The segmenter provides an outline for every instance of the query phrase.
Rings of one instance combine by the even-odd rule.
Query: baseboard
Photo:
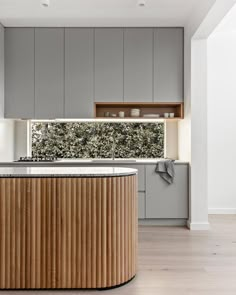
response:
[[[187,222],[187,227],[191,230],[209,230],[210,228],[210,224],[208,222],[204,223],[194,223],[189,220]]]
[[[231,214],[236,214],[236,208],[209,208],[208,210],[208,214],[226,214],[224,215]]]
[[[139,225],[154,226],[187,226],[187,220],[185,219],[139,219],[138,222]]]

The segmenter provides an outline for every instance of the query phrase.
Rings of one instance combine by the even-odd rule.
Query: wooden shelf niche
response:
[[[95,118],[100,119],[123,119],[118,116],[118,113],[121,111],[125,112],[125,119],[139,119],[152,120],[156,119],[175,120],[179,120],[184,118],[184,103],[135,103],[137,102],[129,103],[125,102],[121,103],[97,102],[99,103],[95,103]],[[141,113],[140,117],[131,117],[130,112],[131,114],[131,109],[135,108],[140,109]],[[142,116],[145,114],[160,114],[160,118],[147,118]],[[176,114],[174,118],[164,118],[164,113],[172,113]],[[109,112],[111,114],[116,114],[118,117],[105,117],[105,112]]]

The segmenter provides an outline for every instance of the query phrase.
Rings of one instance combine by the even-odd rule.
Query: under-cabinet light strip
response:
[[[98,119],[50,119],[44,120],[46,119],[39,120],[41,119],[30,120],[33,122],[113,122],[111,123],[119,122],[123,122],[127,123],[130,122],[134,122],[151,123],[149,122],[160,123],[165,122],[165,119],[118,119],[106,118],[102,118]]]

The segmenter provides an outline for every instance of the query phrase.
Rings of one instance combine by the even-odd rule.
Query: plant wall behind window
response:
[[[97,123],[91,122],[81,123],[75,122],[71,123],[54,123],[36,122],[32,124],[32,156],[44,156],[48,155],[60,158],[111,158],[111,150],[114,139],[116,145],[115,152],[115,158],[164,158],[164,123]]]

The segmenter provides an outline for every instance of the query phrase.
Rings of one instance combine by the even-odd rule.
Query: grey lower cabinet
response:
[[[94,100],[97,102],[123,102],[123,39],[123,28],[95,28],[95,50],[94,54],[95,58],[94,77],[95,77],[94,86]]]
[[[124,102],[153,102],[153,28],[125,28],[124,31]]]
[[[144,203],[146,203],[146,199],[145,192],[138,192],[138,218],[141,219],[145,219],[146,216],[145,211],[146,204]]]
[[[6,28],[5,31],[5,118],[34,118],[34,28]]]
[[[184,43],[183,28],[154,28],[154,71],[153,75],[154,87],[154,102],[183,102],[183,47]]]
[[[145,209],[146,203],[145,205],[146,199],[145,192],[146,188],[145,181],[145,165],[131,165],[133,164],[127,165],[123,165],[123,164],[120,166],[125,167],[136,169],[138,170],[138,186],[137,188],[138,192],[137,197],[138,195],[138,218],[141,219],[145,219]]]
[[[146,218],[171,219],[187,219],[189,210],[188,201],[188,165],[175,165],[175,170],[176,174],[175,176],[174,183],[169,185],[157,174],[155,172],[155,165],[146,165]]]
[[[94,59],[94,30],[90,28],[67,28],[65,31],[65,118],[90,118],[94,116],[93,107],[93,81]]]
[[[145,183],[145,165],[128,165],[126,166],[130,168],[137,169],[138,171],[138,209],[138,218],[140,219],[144,219],[145,217],[145,204],[146,200],[145,193],[146,188]]]
[[[145,165],[135,165],[129,164],[131,165],[125,164],[127,165],[122,165],[122,167],[126,167],[134,169],[137,169],[138,171],[138,191],[140,192],[144,192],[146,190],[145,181]]]
[[[36,28],[35,31],[35,118],[43,119],[64,118],[64,28]]]

